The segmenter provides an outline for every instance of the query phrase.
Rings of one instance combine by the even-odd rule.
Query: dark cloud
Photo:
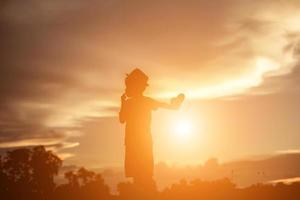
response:
[[[12,146],[14,141],[18,142],[23,141],[25,146],[29,139],[41,139],[40,142],[46,144],[47,139],[61,141],[66,137],[64,130],[73,130],[72,124],[64,127],[54,126],[49,127],[47,123],[52,115],[72,115],[72,112],[64,113],[64,107],[70,107],[78,105],[97,97],[96,92],[104,97],[114,94],[117,90],[113,83],[107,88],[107,84],[101,80],[114,70],[110,67],[119,64],[111,58],[115,56],[115,42],[119,43],[120,51],[129,50],[122,43],[126,40],[147,41],[143,44],[131,44],[135,46],[144,45],[144,50],[156,48],[150,40],[157,40],[160,36],[166,40],[169,36],[163,34],[164,30],[170,33],[174,30],[178,31],[183,28],[191,32],[209,23],[202,19],[210,15],[206,9],[220,9],[216,3],[198,2],[192,2],[193,10],[189,4],[166,2],[159,4],[148,2],[143,3],[138,1],[126,3],[118,1],[71,1],[41,1],[31,0],[26,2],[12,1],[2,1],[0,16],[1,56],[0,115],[1,141],[4,146]],[[94,75],[99,78],[96,84],[89,84],[90,74]],[[116,112],[116,106],[106,106],[104,112]],[[199,17],[197,13],[200,9],[200,23],[194,28],[194,23]],[[165,42],[166,50],[173,45],[171,40]],[[182,16],[180,23],[176,18],[178,14]],[[219,18],[215,18],[210,22],[218,23]],[[103,108],[99,107],[95,112],[103,112]],[[183,5],[182,9],[178,9],[178,4]],[[181,35],[182,40],[188,35]]]
[[[81,82],[79,76],[81,67],[89,68],[88,58],[82,61],[80,57],[87,57],[86,49],[82,48],[83,42],[79,40],[81,35],[88,36],[89,27],[92,27],[89,23],[90,19],[94,22],[102,19],[91,16],[87,16],[92,10],[94,15],[96,11],[90,4],[83,1],[75,1],[71,3],[67,1],[37,1],[33,0],[28,2],[10,1],[2,2],[0,17],[1,23],[0,29],[1,43],[0,53],[1,57],[0,80],[1,78],[0,93],[0,134],[2,146],[10,146],[23,144],[31,145],[30,140],[35,139],[37,144],[39,143],[47,145],[47,141],[54,143],[62,142],[67,136],[65,131],[73,131],[75,128],[71,125],[63,127],[49,127],[46,123],[49,117],[55,114],[64,113],[61,110],[64,105],[73,103],[73,105],[88,99],[95,94],[95,92],[111,94],[102,87],[104,86],[88,86]],[[104,7],[96,6],[100,17],[105,9]],[[102,2],[96,4],[100,4],[107,4]],[[66,98],[70,99],[65,102]]]

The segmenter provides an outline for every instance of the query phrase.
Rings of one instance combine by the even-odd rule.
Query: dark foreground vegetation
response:
[[[101,175],[85,169],[81,168],[75,171],[70,171],[65,173],[66,184],[55,184],[54,179],[62,166],[62,160],[50,151],[47,151],[44,147],[40,146],[29,149],[25,148],[8,151],[5,156],[0,157],[0,199],[7,200],[103,200],[142,200],[146,199],[165,200],[190,200],[194,199],[213,200],[295,200],[300,200],[300,183],[294,183],[290,185],[279,184],[273,185],[254,185],[250,187],[241,189],[236,187],[229,179],[225,179],[213,181],[207,181],[195,180],[190,182],[182,181],[172,185],[162,191],[145,191],[131,183],[120,183],[118,186],[119,195],[112,195],[109,188],[105,183]]]

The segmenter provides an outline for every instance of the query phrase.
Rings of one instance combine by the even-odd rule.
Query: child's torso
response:
[[[127,113],[128,111],[126,122],[126,136],[125,140],[127,144],[133,142],[133,143],[146,141],[146,143],[149,139],[151,142],[151,116],[152,112],[151,99],[147,97],[141,97],[139,98],[135,98],[129,99],[126,106],[127,106]]]

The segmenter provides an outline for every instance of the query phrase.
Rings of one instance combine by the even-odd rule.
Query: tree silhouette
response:
[[[55,199],[87,199],[92,200],[101,199],[106,200],[111,199],[111,196],[109,190],[109,186],[105,185],[104,180],[101,175],[94,172],[88,170],[84,168],[81,168],[76,171],[69,171],[65,173],[65,177],[68,181],[68,183],[58,186],[56,190],[56,194]]]
[[[293,200],[300,200],[300,183],[295,183],[288,185],[281,183],[274,185],[261,183],[245,188],[238,188],[227,178],[211,181],[196,180],[190,181],[182,180],[166,188],[162,191],[149,191],[145,190],[138,184],[130,182],[119,183],[118,187],[119,195],[112,195],[101,174],[82,168],[73,171],[69,171],[64,174],[66,183],[57,185],[54,181],[54,178],[59,172],[62,162],[55,154],[41,146],[38,147],[17,149],[9,151],[5,155],[0,157],[0,199],[9,200],[83,200],[180,200],[194,200],[198,199],[207,200],[251,200],[255,199],[260,200],[280,200],[284,199]],[[214,167],[216,162],[211,162]]]
[[[48,151],[46,151],[44,147],[40,146],[33,148],[33,150],[31,156],[30,164],[32,171],[32,183],[37,192],[41,194],[40,195],[45,197],[54,191],[55,187],[54,179],[54,175],[57,175],[60,167],[61,167],[62,163],[62,161],[55,155]]]
[[[63,162],[55,155],[51,151],[47,151],[43,146],[39,146],[32,149],[23,148],[10,151],[8,151],[5,157],[1,159],[1,181],[4,186],[1,190],[2,194],[0,194],[8,199],[16,199],[21,196],[28,199],[50,199],[55,187],[54,181],[54,177],[58,172],[59,169]]]

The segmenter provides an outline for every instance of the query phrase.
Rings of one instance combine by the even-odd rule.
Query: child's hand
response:
[[[127,100],[127,96],[125,92],[121,97],[121,101],[124,102]]]
[[[175,107],[175,108],[179,108],[183,101],[184,101],[185,97],[185,95],[181,93],[182,94],[180,94],[176,97],[171,99],[171,105]]]

